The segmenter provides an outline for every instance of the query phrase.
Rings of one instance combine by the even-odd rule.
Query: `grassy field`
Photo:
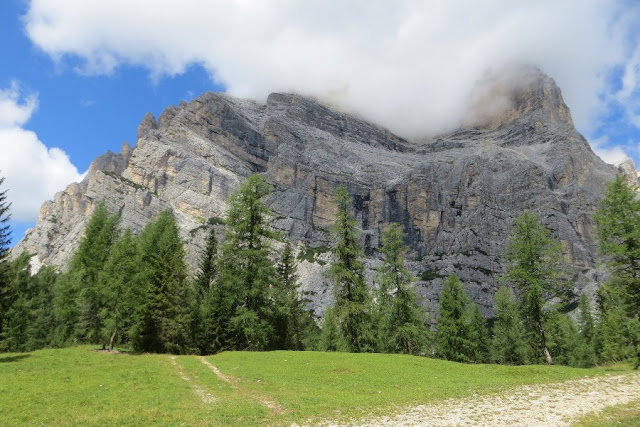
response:
[[[574,427],[611,427],[615,426],[620,427],[635,427],[640,426],[640,401],[636,401],[629,404],[616,406],[609,408],[598,414],[588,416],[576,423]]]
[[[467,365],[425,358],[397,355],[300,352],[268,352],[264,353],[230,352],[203,358],[188,356],[112,354],[93,351],[90,346],[18,354],[0,354],[0,425],[42,424],[46,425],[97,424],[140,425],[226,425],[275,425],[326,419],[340,419],[379,414],[397,408],[441,399],[502,391],[518,385],[549,382],[626,370],[628,367],[598,368],[586,370],[555,366],[527,366]],[[222,379],[213,370],[218,369]]]

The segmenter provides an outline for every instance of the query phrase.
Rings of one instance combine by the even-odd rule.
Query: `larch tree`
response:
[[[201,354],[206,354],[210,352],[211,342],[213,342],[213,338],[210,334],[207,318],[214,312],[214,308],[207,306],[213,301],[210,294],[218,273],[218,242],[215,227],[211,225],[206,245],[201,254],[199,266],[194,281],[194,294],[192,298],[192,322],[191,329],[192,339]]]
[[[2,190],[0,193],[0,333],[2,335],[4,314],[8,308],[7,303],[5,300],[5,294],[7,293],[8,281],[8,266],[6,259],[11,241],[10,234],[10,229],[8,223],[11,217],[9,211],[11,204],[7,199],[7,190]],[[5,178],[0,176],[0,187],[4,184]]]
[[[580,365],[579,357],[580,335],[575,321],[568,315],[557,310],[552,310],[549,314],[546,327],[549,333],[548,346],[550,351],[554,356],[554,363],[563,365],[576,366]]]
[[[75,336],[81,341],[86,342],[97,343],[101,341],[103,325],[99,314],[103,303],[101,291],[98,282],[99,274],[103,269],[111,249],[119,234],[118,227],[119,215],[110,215],[104,203],[100,203],[95,210],[87,224],[84,235],[78,248],[71,259],[69,271],[71,294],[76,294],[76,301],[78,313],[77,322],[75,326]]]
[[[607,264],[612,274],[608,285],[612,287],[609,293],[618,293],[617,297],[624,307],[626,314],[630,346],[634,349],[636,360],[636,370],[640,364],[640,200],[638,196],[638,185],[629,183],[623,175],[618,175],[608,186],[600,207],[595,215],[601,252],[609,258]]]
[[[111,351],[116,343],[123,343],[125,337],[129,337],[129,330],[132,325],[136,305],[140,303],[138,284],[141,268],[141,256],[137,239],[128,228],[114,244],[98,280],[102,303],[99,314],[102,326],[101,335],[101,340],[103,347],[107,347]]]
[[[440,296],[439,312],[435,345],[436,353],[438,356],[447,360],[461,362],[472,362],[472,349],[473,345],[470,339],[470,326],[468,320],[468,306],[472,303],[464,290],[463,285],[456,274],[452,274],[445,280]]]
[[[333,226],[333,232],[337,239],[337,243],[333,249],[334,261],[330,268],[329,273],[334,282],[335,290],[335,312],[339,329],[344,337],[349,352],[366,352],[375,350],[375,343],[372,314],[372,302],[364,275],[364,265],[361,259],[363,250],[358,241],[359,232],[356,226],[356,220],[350,212],[352,201],[345,186],[340,185],[336,194],[337,213],[335,222]]]
[[[217,261],[218,255],[218,239],[217,241],[215,226],[210,226],[206,247],[201,254],[199,266],[195,278],[195,283],[199,299],[203,299],[204,297],[209,291],[217,275],[218,271]]]
[[[381,250],[384,260],[383,264],[378,271],[378,280],[380,284],[376,306],[377,310],[378,330],[382,335],[379,339],[382,350],[411,354],[420,351],[428,333],[425,324],[423,311],[419,306],[415,287],[412,286],[413,274],[406,268],[404,255],[408,249],[403,242],[403,235],[402,228],[393,222],[383,233]]]
[[[51,302],[51,288],[57,277],[57,273],[53,267],[42,267],[37,274],[31,276],[30,260],[31,256],[24,251],[15,260],[8,262],[9,270],[9,282],[8,295],[10,303],[5,314],[5,328],[0,337],[0,349],[11,351],[32,351],[50,345],[53,329],[53,308]]]
[[[154,221],[148,223],[139,237],[141,268],[138,285],[140,291],[132,326],[132,344],[136,350],[159,353],[187,353],[192,351],[190,340],[190,317],[188,300],[190,293],[189,287],[191,283],[187,278],[187,268],[184,248],[175,219],[169,211],[165,211]]]
[[[589,367],[595,365],[597,361],[596,356],[596,326],[591,303],[586,294],[582,293],[579,300],[578,308],[577,325],[579,333],[579,341],[574,358],[576,362],[576,366],[585,367]]]
[[[28,329],[30,317],[30,309],[31,299],[33,292],[31,280],[30,265],[30,255],[24,252],[14,260],[8,263],[7,276],[7,285],[4,290],[3,297],[4,303],[6,308],[3,314],[4,320],[2,333],[0,336],[0,351],[27,351],[33,349],[25,347],[28,339]]]
[[[528,350],[526,339],[526,334],[517,302],[513,293],[508,287],[502,287],[495,293],[495,302],[496,314],[493,326],[493,335],[491,345],[491,355],[492,361],[501,364],[508,364],[517,365],[526,364],[528,360],[527,354]]]
[[[487,363],[490,358],[490,339],[487,321],[486,317],[481,313],[479,305],[471,301],[468,307],[467,313],[468,323],[468,334],[470,345],[470,353],[469,358],[472,363]]]
[[[7,254],[11,240],[10,234],[11,234],[8,223],[11,217],[10,212],[11,203],[8,202],[7,197],[7,190],[2,190],[0,193],[0,261],[4,260]],[[4,184],[5,178],[0,176],[0,187]]]
[[[617,286],[615,275],[606,283],[598,288],[597,293],[598,308],[600,312],[600,318],[597,324],[595,333],[596,351],[601,362],[613,362],[622,361],[633,356],[634,350],[633,346],[634,342],[635,327],[638,324],[637,319],[629,315],[629,306],[622,292],[623,286]]]
[[[290,241],[286,241],[284,248],[277,266],[278,275],[280,279],[280,290],[273,296],[276,304],[276,330],[285,331],[277,334],[279,339],[278,348],[292,350],[303,350],[309,348],[316,332],[316,327],[310,313],[306,308],[306,300],[302,298],[298,292],[298,285],[297,264]]]
[[[560,278],[562,254],[560,246],[548,230],[540,222],[538,216],[526,210],[521,216],[517,218],[509,238],[504,256],[507,262],[507,271],[503,279],[518,288],[522,299],[521,308],[525,327],[532,341],[532,347],[537,353],[542,355],[547,364],[552,364],[553,360],[547,344],[547,338],[545,326],[548,316],[544,308],[546,296],[552,296],[565,286]]]
[[[208,329],[215,340],[212,344],[212,351],[235,350],[265,350],[270,348],[278,338],[274,327],[275,311],[272,295],[281,286],[275,265],[271,258],[271,240],[279,237],[270,227],[273,214],[263,201],[271,193],[272,187],[259,174],[253,174],[233,192],[229,200],[229,208],[226,222],[225,241],[223,245],[219,262],[219,275],[210,297],[213,310],[207,314]]]

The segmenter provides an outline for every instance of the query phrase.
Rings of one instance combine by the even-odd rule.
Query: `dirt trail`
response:
[[[208,389],[202,387],[195,383],[185,374],[183,369],[181,365],[177,362],[175,356],[170,356],[171,363],[176,369],[183,380],[189,383],[195,394],[201,399],[204,404],[210,405],[215,403],[216,399]]]
[[[452,399],[438,403],[423,405],[407,409],[397,415],[351,421],[350,425],[375,426],[506,426],[511,425],[534,426],[568,426],[587,414],[598,412],[607,407],[631,402],[640,399],[640,373],[619,375],[610,375],[574,380],[551,384],[524,386],[502,393],[483,396],[476,395],[462,399]],[[339,425],[329,421],[326,425]]]
[[[231,388],[246,395],[251,398],[258,401],[262,405],[268,409],[280,413],[284,412],[285,410],[282,406],[275,401],[268,398],[256,392],[238,388],[239,379],[232,376],[223,374],[217,367],[213,365],[200,355],[199,360],[210,369],[212,370],[219,379],[229,384]]]

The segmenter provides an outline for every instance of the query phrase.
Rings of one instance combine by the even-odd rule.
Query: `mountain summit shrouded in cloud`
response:
[[[633,39],[640,9],[617,1],[488,1],[410,1],[264,0],[210,1],[194,0],[149,2],[125,0],[94,1],[76,0],[33,0],[24,19],[28,35],[35,45],[62,63],[70,57],[83,73],[108,74],[125,64],[146,67],[154,79],[183,73],[191,64],[201,65],[232,94],[262,100],[272,91],[289,91],[315,96],[351,111],[407,137],[418,137],[442,132],[459,125],[472,88],[485,70],[514,62],[534,63],[559,82],[579,130],[593,132],[612,107],[624,110],[630,122],[640,119],[637,97],[640,72],[640,49]],[[612,72],[622,76],[615,85],[610,78]]]
[[[28,223],[38,217],[37,206],[69,182],[76,180],[98,154],[119,147],[124,139],[135,143],[135,127],[147,111],[157,115],[167,106],[190,100],[209,89],[264,102],[270,92],[291,92],[314,97],[327,104],[380,125],[405,138],[423,139],[471,123],[470,119],[490,120],[493,110],[500,111],[502,98],[478,103],[478,82],[484,81],[487,70],[501,70],[512,64],[534,64],[557,82],[579,131],[586,135],[596,153],[610,163],[629,156],[640,164],[640,3],[610,0],[523,1],[347,0],[157,0],[30,0],[0,2],[0,52],[6,60],[0,68],[0,123],[0,144],[4,148],[0,166],[12,202],[13,221]],[[468,116],[470,105],[478,115]]]

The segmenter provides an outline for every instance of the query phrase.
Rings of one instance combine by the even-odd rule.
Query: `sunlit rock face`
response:
[[[574,290],[592,292],[597,282],[594,214],[608,181],[615,177],[616,169],[600,160],[574,126],[570,114],[554,81],[533,67],[511,69],[504,75],[488,73],[471,96],[467,115],[460,129],[445,135],[418,141],[406,140],[370,123],[332,109],[315,100],[291,94],[273,93],[264,104],[208,92],[190,102],[167,108],[157,120],[149,113],[140,123],[136,148],[125,144],[119,154],[109,152],[96,159],[83,182],[71,185],[42,206],[38,223],[15,248],[14,254],[26,249],[35,254],[34,263],[65,266],[82,235],[87,219],[102,200],[111,212],[121,214],[121,226],[137,232],[164,210],[170,209],[178,220],[192,267],[196,264],[210,223],[223,235],[219,219],[225,217],[228,196],[250,173],[262,173],[275,189],[267,202],[275,213],[273,225],[293,242],[301,255],[299,269],[301,291],[309,292],[312,307],[319,315],[332,299],[331,285],[323,273],[328,267],[333,239],[330,232],[336,210],[333,200],[340,183],[346,185],[354,201],[354,212],[361,228],[370,284],[375,287],[381,233],[391,221],[404,226],[409,268],[415,272],[425,305],[432,312],[437,305],[441,284],[450,273],[457,273],[466,284],[468,293],[488,317],[493,314],[493,296],[505,267],[501,258],[513,221],[525,210],[535,211],[559,239],[574,282]]]

